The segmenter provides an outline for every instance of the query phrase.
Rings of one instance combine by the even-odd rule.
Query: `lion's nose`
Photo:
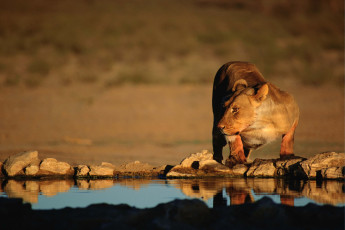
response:
[[[225,129],[225,125],[221,124],[218,124],[218,129],[219,127],[220,131],[223,131]]]

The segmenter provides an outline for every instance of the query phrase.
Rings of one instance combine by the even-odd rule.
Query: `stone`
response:
[[[191,154],[190,156],[182,160],[180,164],[183,168],[184,167],[188,168],[192,166],[193,162],[197,162],[196,161],[200,162],[209,160],[213,160],[213,154],[209,152],[206,150],[202,150],[202,152],[198,153]]]
[[[79,165],[77,166],[76,175],[78,177],[84,177],[89,175],[90,169],[87,165]]]
[[[321,169],[321,174],[322,178],[333,179],[343,179],[345,174],[345,167],[331,167],[329,168]]]
[[[185,171],[180,171],[177,169],[173,170],[174,168],[165,175],[168,177],[195,177],[196,175],[196,173],[195,172]]]
[[[30,176],[34,176],[38,174],[39,170],[39,166],[41,162],[38,158],[37,160],[36,160],[32,162],[24,169],[25,175]]]
[[[248,169],[248,167],[244,164],[239,164],[235,165],[232,169],[232,174],[235,176],[244,176]]]
[[[23,171],[23,169],[29,165],[33,162],[38,160],[38,152],[36,151],[28,151],[24,152],[11,156],[5,160],[3,168],[4,168],[5,173],[9,176],[14,176]]]
[[[172,168],[166,175],[168,177],[190,177],[207,176],[226,175],[231,174],[232,170],[230,168],[219,163],[213,159],[213,154],[205,150],[201,151],[203,152],[194,153],[182,160],[180,164]]]
[[[322,177],[322,170],[324,170],[324,176],[325,175],[327,175],[327,170],[324,169],[336,167],[344,167],[345,165],[345,153],[325,152],[327,153],[322,153],[318,154],[311,158],[300,163],[300,165],[304,172],[307,177],[310,178]],[[331,177],[331,170],[329,174]],[[335,172],[335,169],[332,170]],[[341,177],[344,178],[344,176]]]
[[[294,176],[293,173],[293,172],[300,162],[306,160],[306,159],[301,157],[297,157],[295,158],[286,160],[282,160],[278,159],[275,164],[276,164],[277,172],[277,176]]]
[[[228,167],[219,163],[216,161],[212,159],[213,160],[207,160],[199,161],[199,166],[200,170],[212,172],[230,173],[231,173],[232,170]]]
[[[36,175],[39,171],[39,166],[37,165],[29,165],[29,166],[25,168],[25,175],[31,176]]]
[[[108,166],[110,165],[106,165],[102,164],[104,165],[92,166],[88,167],[90,168],[89,175],[95,177],[110,177],[114,176],[114,168],[110,167]]]
[[[106,162],[102,162],[101,165],[102,166],[110,168],[115,169],[115,166],[113,164]]]
[[[68,163],[64,162],[60,162],[53,158],[47,158],[43,160],[40,165],[40,173],[48,175],[73,175],[74,173],[73,169],[72,168]]]
[[[268,160],[256,159],[252,164],[248,171],[247,172],[247,176],[252,177],[271,177],[275,176],[276,172],[276,169],[273,162],[270,160]]]

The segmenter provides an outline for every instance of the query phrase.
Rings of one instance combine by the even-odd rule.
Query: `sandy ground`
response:
[[[53,157],[71,164],[95,164],[105,161],[118,165],[136,160],[149,163],[156,166],[166,164],[176,164],[191,153],[200,151],[204,149],[212,150],[211,136],[212,122],[211,97],[212,91],[212,85],[200,85],[196,86],[188,85],[146,85],[128,86],[106,89],[89,85],[74,85],[57,88],[48,86],[35,89],[29,89],[18,87],[0,88],[0,161],[5,160],[8,156],[24,150],[38,150],[40,158]],[[344,152],[344,92],[340,87],[327,85],[318,87],[303,86],[291,81],[275,82],[279,87],[292,93],[300,106],[301,116],[295,139],[295,154],[306,157],[325,151]],[[252,153],[251,159],[278,157],[279,151],[279,141]]]

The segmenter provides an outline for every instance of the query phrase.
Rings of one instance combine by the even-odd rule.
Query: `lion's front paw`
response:
[[[241,164],[246,163],[246,159],[244,162],[239,156],[235,155],[231,155],[227,160],[226,158],[225,165],[226,166],[230,168],[232,168],[237,164]]]

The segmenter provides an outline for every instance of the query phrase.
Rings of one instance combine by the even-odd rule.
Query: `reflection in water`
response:
[[[68,192],[73,188],[81,191],[86,190],[90,191],[95,190],[106,190],[114,187],[127,188],[140,192],[143,188],[152,187],[157,188],[164,188],[163,193],[173,190],[180,191],[188,197],[193,198],[198,198],[207,201],[213,199],[212,206],[226,206],[229,200],[230,205],[235,205],[254,202],[256,197],[263,195],[278,195],[282,204],[294,206],[296,198],[306,197],[320,204],[345,205],[344,181],[326,181],[322,182],[312,181],[289,181],[278,179],[269,179],[245,178],[241,179],[221,178],[209,178],[207,179],[185,179],[163,180],[137,179],[126,179],[84,180],[50,180],[40,181],[36,180],[26,181],[21,181],[11,180],[1,181],[0,194],[8,196],[10,198],[22,198],[24,202],[35,203],[39,202],[38,196],[43,195],[49,197]],[[151,199],[146,196],[141,199]]]
[[[332,205],[345,204],[345,199],[344,182],[340,181],[326,181],[319,183],[316,181],[288,181],[281,179],[269,179],[247,178],[241,179],[206,179],[187,180],[183,179],[179,180],[174,180],[171,182],[185,194],[190,197],[199,198],[204,200],[208,200],[213,197],[213,205],[216,206],[226,205],[228,197],[230,201],[230,205],[235,205],[254,202],[255,200],[253,195],[280,195],[280,203],[293,206],[296,198],[306,197],[320,204],[330,204]],[[223,191],[225,189],[226,196]]]

